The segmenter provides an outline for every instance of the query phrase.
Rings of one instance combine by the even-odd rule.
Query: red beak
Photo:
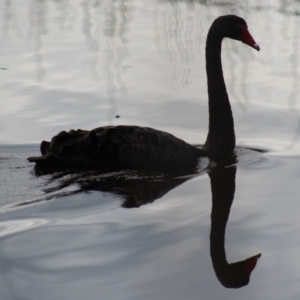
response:
[[[260,50],[260,48],[258,44],[255,41],[249,32],[246,25],[240,25],[243,31],[241,37],[241,41],[246,44],[255,49],[258,51]]]

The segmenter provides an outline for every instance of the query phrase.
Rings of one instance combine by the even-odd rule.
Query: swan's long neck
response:
[[[230,104],[223,75],[221,59],[221,46],[223,37],[217,33],[217,29],[212,26],[208,34],[206,45],[206,65],[209,101],[209,130],[206,142],[203,148],[211,159],[216,160],[223,158],[232,152],[235,146],[235,142],[234,123]]]

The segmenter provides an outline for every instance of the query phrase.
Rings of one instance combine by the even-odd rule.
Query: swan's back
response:
[[[91,131],[77,130],[63,131],[53,137],[50,143],[43,141],[41,144],[41,150],[42,156],[29,158],[30,161],[42,166],[64,165],[77,167],[96,168],[115,170],[126,169],[171,171],[194,168],[200,156],[205,156],[205,152],[200,149],[185,142],[168,133],[150,128],[134,126],[108,126],[97,128]]]

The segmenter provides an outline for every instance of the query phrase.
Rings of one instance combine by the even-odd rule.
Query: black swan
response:
[[[202,150],[181,140],[168,133],[150,128],[134,126],[109,126],[97,128],[90,131],[78,130],[63,131],[52,138],[51,142],[42,141],[40,149],[42,156],[27,158],[31,162],[35,162],[37,166],[63,166],[118,170],[128,169],[162,171],[169,171],[195,168],[200,157],[207,157],[216,161],[222,159],[231,154],[235,146],[234,122],[224,80],[221,61],[221,45],[224,37],[241,41],[258,50],[260,49],[248,31],[245,20],[235,15],[226,15],[218,18],[213,22],[209,30],[206,43],[206,66],[209,103],[209,130],[207,138]]]

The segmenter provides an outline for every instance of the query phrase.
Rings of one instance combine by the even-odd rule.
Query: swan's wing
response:
[[[112,149],[117,148],[118,161],[121,168],[128,168],[150,170],[174,170],[192,168],[200,155],[201,150],[188,144],[182,140],[177,138],[169,133],[149,128],[133,126],[119,126],[113,129],[108,129],[107,134],[111,134],[110,143]],[[101,146],[99,150],[99,155],[101,155]]]
[[[149,128],[134,126],[109,126],[97,128],[91,131],[78,130],[76,131],[72,130],[68,132],[63,131],[56,136],[52,138],[51,143],[47,142],[42,142],[41,147],[42,157],[29,158],[29,161],[34,162],[41,165],[46,163],[47,159],[51,163],[55,162],[60,164],[84,167],[147,170],[174,170],[190,168],[194,166],[198,157],[206,154],[196,147],[192,146],[168,133]]]

